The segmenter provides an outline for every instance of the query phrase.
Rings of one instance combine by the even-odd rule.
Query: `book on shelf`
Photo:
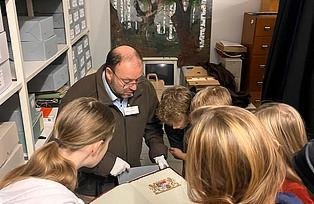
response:
[[[227,53],[243,53],[247,52],[247,48],[241,44],[233,42],[227,41],[218,41],[220,42],[216,42],[216,49]]]
[[[136,179],[127,183],[122,184],[107,192],[91,202],[91,204],[114,203],[142,204],[177,203],[183,204],[186,203],[194,203],[189,200],[187,193],[187,185],[185,180],[180,175],[170,168],[167,168]]]

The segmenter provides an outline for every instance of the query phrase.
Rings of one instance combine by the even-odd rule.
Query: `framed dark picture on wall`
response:
[[[110,0],[110,6],[111,28],[111,38],[112,48],[118,45],[127,44],[133,46],[145,57],[178,57],[178,66],[196,64],[202,62],[208,61],[209,57],[210,44],[212,0]]]

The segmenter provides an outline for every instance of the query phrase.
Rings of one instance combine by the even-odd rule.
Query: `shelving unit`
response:
[[[39,139],[35,144],[33,136],[33,126],[32,122],[28,87],[28,83],[42,71],[45,69],[59,57],[66,54],[67,58],[69,77],[69,86],[73,85],[75,82],[75,72],[73,60],[75,58],[73,45],[89,33],[88,22],[86,15],[86,9],[88,2],[87,0],[59,0],[63,7],[63,14],[65,38],[65,44],[58,44],[58,51],[50,58],[44,61],[24,61],[22,49],[16,4],[16,0],[5,0],[5,6],[7,19],[8,23],[14,62],[15,71],[17,80],[12,82],[9,88],[0,94],[0,107],[11,97],[15,94],[19,94],[19,103],[21,107],[21,110],[26,146],[27,151],[25,155],[28,157],[37,149],[48,141],[51,136],[54,123],[54,121],[44,121],[44,129],[40,135],[45,139]],[[85,14],[86,28],[81,30],[75,37],[71,36],[70,26],[74,27],[69,18],[72,1],[76,1],[78,3],[82,3],[85,8]],[[34,0],[25,0],[27,7],[28,16],[34,16]],[[78,6],[78,9],[82,7]],[[58,111],[54,109],[55,112]]]

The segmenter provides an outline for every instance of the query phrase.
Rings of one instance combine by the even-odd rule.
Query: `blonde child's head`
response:
[[[190,106],[192,98],[192,94],[189,90],[189,89],[183,86],[176,86],[168,88],[163,92],[163,93],[161,97],[159,108],[158,107],[157,114],[158,118],[163,122],[171,126],[185,126],[189,122],[188,117],[190,110]]]
[[[301,181],[295,172],[294,172],[291,160],[294,153],[302,149],[302,148],[307,142],[307,138],[305,129],[303,121],[299,113],[293,107],[286,104],[280,103],[268,103],[260,106],[255,113],[262,123],[266,128],[269,133],[275,136],[280,144],[280,152],[287,166],[287,178],[293,181]]]
[[[189,196],[194,202],[203,203],[274,203],[276,194],[280,187],[285,177],[285,166],[278,151],[278,143],[272,136],[268,134],[264,127],[256,117],[250,112],[238,107],[228,106],[215,107],[202,107],[191,113],[199,117],[192,126],[188,143],[188,147],[186,165],[186,174]],[[202,113],[197,114],[198,110]]]
[[[217,86],[215,87],[205,87],[207,88],[201,90],[196,94],[192,100],[191,105],[191,111],[192,111],[201,106],[212,105],[231,105],[232,103],[232,99],[230,93],[227,88],[221,86]]]

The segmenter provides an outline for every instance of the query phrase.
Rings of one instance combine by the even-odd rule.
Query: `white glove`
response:
[[[130,165],[125,161],[122,159],[118,157],[117,156],[113,167],[110,172],[111,175],[116,176],[120,174],[129,169],[130,169]]]
[[[165,161],[164,155],[160,155],[162,156],[155,157],[154,159],[156,163],[157,163],[160,169],[165,169],[163,168],[169,167],[169,165],[166,160]]]

